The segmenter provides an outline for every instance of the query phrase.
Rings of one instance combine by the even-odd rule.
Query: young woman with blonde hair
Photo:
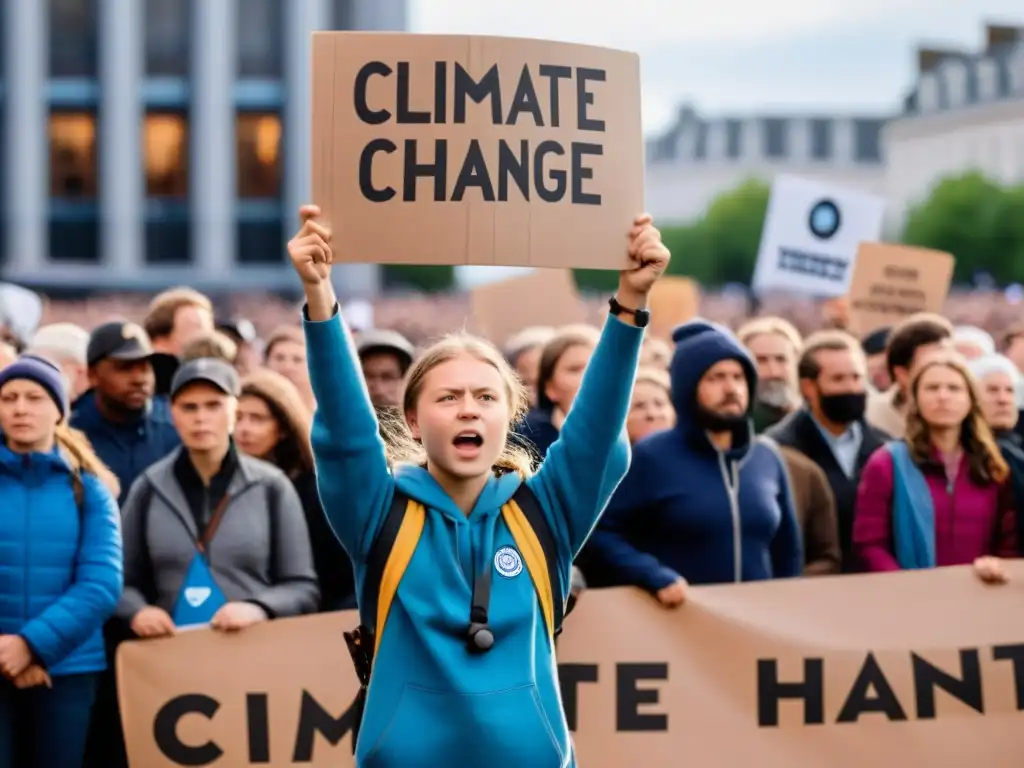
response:
[[[342,320],[331,284],[331,232],[316,221],[320,210],[312,206],[301,209],[302,229],[289,244],[289,253],[306,290],[305,327],[311,381],[319,405],[311,432],[320,492],[330,524],[356,565],[361,614],[373,663],[356,744],[356,763],[364,768],[424,768],[469,763],[548,767],[576,765],[559,691],[552,616],[569,592],[571,564],[628,467],[630,450],[623,431],[647,315],[647,295],[670,258],[648,216],[637,218],[626,242],[632,266],[621,273],[618,292],[573,406],[539,471],[531,475],[530,457],[508,441],[511,425],[527,404],[525,389],[500,352],[487,341],[456,334],[427,350],[408,373],[403,403],[406,438],[387,448],[380,435],[350,336]],[[389,526],[397,497],[406,513],[395,539],[406,559],[404,573],[378,614],[366,616],[378,594],[367,593],[364,583],[380,532]],[[535,550],[517,543],[531,539],[521,524],[527,493],[552,539],[558,587],[534,577]],[[415,536],[403,539],[407,524]]]
[[[862,471],[853,525],[853,551],[865,571],[886,571],[969,564],[981,557],[995,555],[1012,557],[1017,554],[1016,514],[1007,465],[983,416],[975,380],[960,356],[947,350],[929,355],[911,376],[905,438],[892,442],[874,452]]]
[[[0,371],[0,498],[4,501],[0,520],[0,690],[0,764],[6,768],[33,768],[81,765],[100,674],[107,666],[101,627],[114,611],[123,586],[120,517],[116,501],[116,482],[94,454],[83,436],[64,427],[69,408],[66,383],[60,368],[44,358],[25,356]]]

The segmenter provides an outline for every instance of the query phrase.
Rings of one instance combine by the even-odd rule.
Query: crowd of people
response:
[[[403,456],[425,466],[487,461],[482,477],[491,476],[490,441],[501,437],[493,465],[528,478],[541,504],[562,507],[568,523],[553,535],[565,552],[565,592],[613,586],[639,587],[669,609],[685,603],[688,586],[972,564],[988,582],[1003,579],[998,558],[1019,557],[1024,539],[1024,427],[1021,420],[1024,328],[1005,328],[998,341],[977,327],[954,327],[945,317],[922,313],[858,339],[835,326],[803,336],[785,317],[762,315],[735,329],[697,318],[678,327],[670,340],[644,336],[622,319],[651,286],[622,278],[617,315],[603,326],[531,327],[495,346],[463,336],[425,350],[395,330],[367,329],[356,333],[350,350],[333,298],[322,286],[326,267],[302,241],[291,250],[308,297],[307,315],[260,338],[250,323],[216,317],[211,299],[189,288],[170,289],[152,299],[140,323],[126,317],[89,328],[66,322],[44,325],[29,338],[8,337],[0,352],[0,683],[0,766],[126,766],[112,662],[121,641],[168,636],[194,624],[232,633],[271,619],[357,607],[355,567],[371,540],[357,511],[379,502],[388,477],[385,460]],[[484,485],[466,503],[447,487],[442,501],[427,472],[396,474],[398,489],[436,508],[470,516]],[[467,355],[508,376],[482,386],[439,384],[432,371],[473,378],[456,366]],[[525,417],[490,417],[488,408],[521,393]],[[614,449],[618,409],[622,411],[632,461]],[[461,430],[437,448],[447,407]],[[633,237],[656,255],[643,221]],[[448,576],[435,572],[426,590],[442,589]],[[307,221],[304,238],[330,239]],[[513,493],[492,492],[500,510]]]

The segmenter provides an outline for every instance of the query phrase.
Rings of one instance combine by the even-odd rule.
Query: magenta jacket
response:
[[[963,460],[951,494],[948,490],[944,468],[938,463],[925,465],[922,470],[930,490],[935,513],[936,561],[938,566],[964,565],[985,554],[1010,558],[1017,557],[1016,511],[1009,482],[979,486],[970,477],[968,463]],[[852,539],[853,554],[861,569],[871,572],[900,570],[894,553],[892,534],[893,527],[892,516],[894,471],[891,454],[883,447],[873,453],[863,468],[855,508]]]

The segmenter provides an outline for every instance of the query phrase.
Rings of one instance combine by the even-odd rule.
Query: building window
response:
[[[240,78],[281,78],[283,71],[283,36],[284,22],[282,0],[247,0],[243,3],[237,3],[238,23],[238,72]]]
[[[826,118],[818,118],[810,120],[810,125],[811,157],[813,160],[824,161],[828,160],[832,157],[833,151],[832,121]]]
[[[238,225],[238,264],[256,266],[278,266],[284,264],[286,251],[286,237],[283,222],[280,215],[280,209],[276,209],[274,217],[261,220],[241,220]]]
[[[97,35],[98,3],[94,0],[49,0],[49,50],[50,76],[56,78],[67,77],[96,78],[98,69]],[[38,3],[42,0],[31,0]]]
[[[144,139],[144,155],[147,197],[159,198],[185,198],[188,194],[188,129],[187,116],[182,113],[148,113],[145,118]]]
[[[98,210],[94,204],[72,206],[60,206],[55,210],[51,210],[49,229],[48,256],[52,261],[62,263],[100,264]]]
[[[75,200],[94,198],[97,193],[96,117],[94,113],[78,112],[59,112],[50,114],[49,129],[50,195],[55,198]]]
[[[765,154],[768,158],[777,159],[785,158],[787,154],[787,120],[778,118],[766,118],[762,123]]]
[[[742,122],[737,119],[727,119],[725,124],[726,126],[726,156],[731,159],[737,159],[741,156],[742,148]]]
[[[281,195],[281,121],[279,115],[263,113],[239,113],[236,122],[236,152],[238,197],[243,198],[272,199]]]
[[[191,249],[188,205],[183,201],[151,201],[147,205],[145,236],[146,263],[152,265],[168,266],[189,264],[191,259]]]
[[[145,68],[147,75],[159,77],[187,77],[189,73],[190,0],[145,0]]]
[[[885,121],[874,119],[863,119],[854,121],[854,161],[865,163],[876,163],[881,161],[881,132]]]

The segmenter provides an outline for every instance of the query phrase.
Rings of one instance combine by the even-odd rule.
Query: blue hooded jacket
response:
[[[111,494],[94,474],[81,474],[83,493],[81,510],[76,501],[69,466],[56,448],[48,453],[14,454],[0,441],[0,498],[4,499],[0,521],[0,634],[20,634],[53,676],[98,672],[107,668],[101,627],[113,613],[123,589],[122,548],[119,511]]]
[[[552,768],[576,765],[561,701],[554,649],[528,569],[498,570],[495,561],[499,550],[517,546],[499,511],[523,481],[514,473],[489,478],[471,513],[467,516],[423,468],[407,465],[390,470],[350,337],[338,314],[326,322],[305,321],[308,366],[318,406],[311,434],[320,493],[327,519],[355,565],[357,594],[362,593],[369,550],[385,518],[396,487],[426,506],[426,525],[391,606],[374,665],[356,751],[356,763],[363,768],[421,768],[487,764]],[[568,589],[572,562],[628,466],[630,452],[624,429],[643,331],[610,317],[586,372],[574,405],[539,471],[526,481],[545,513],[557,544],[560,582]],[[466,638],[474,579],[485,568],[494,569],[489,618],[496,643],[486,654],[469,654]]]
[[[753,428],[749,419],[735,431],[731,450],[719,452],[694,420],[698,382],[712,366],[724,360],[737,360],[744,368],[750,393],[755,391],[758,376],[752,359],[728,329],[703,320],[695,320],[677,328],[673,336],[676,346],[671,367],[672,398],[677,414],[677,426],[642,439],[633,448],[633,462],[586,547],[579,563],[590,587],[634,585],[655,593],[682,577],[692,584],[711,584],[800,576],[803,564],[801,536],[791,498],[788,475],[783,460],[769,441],[753,439]]]

